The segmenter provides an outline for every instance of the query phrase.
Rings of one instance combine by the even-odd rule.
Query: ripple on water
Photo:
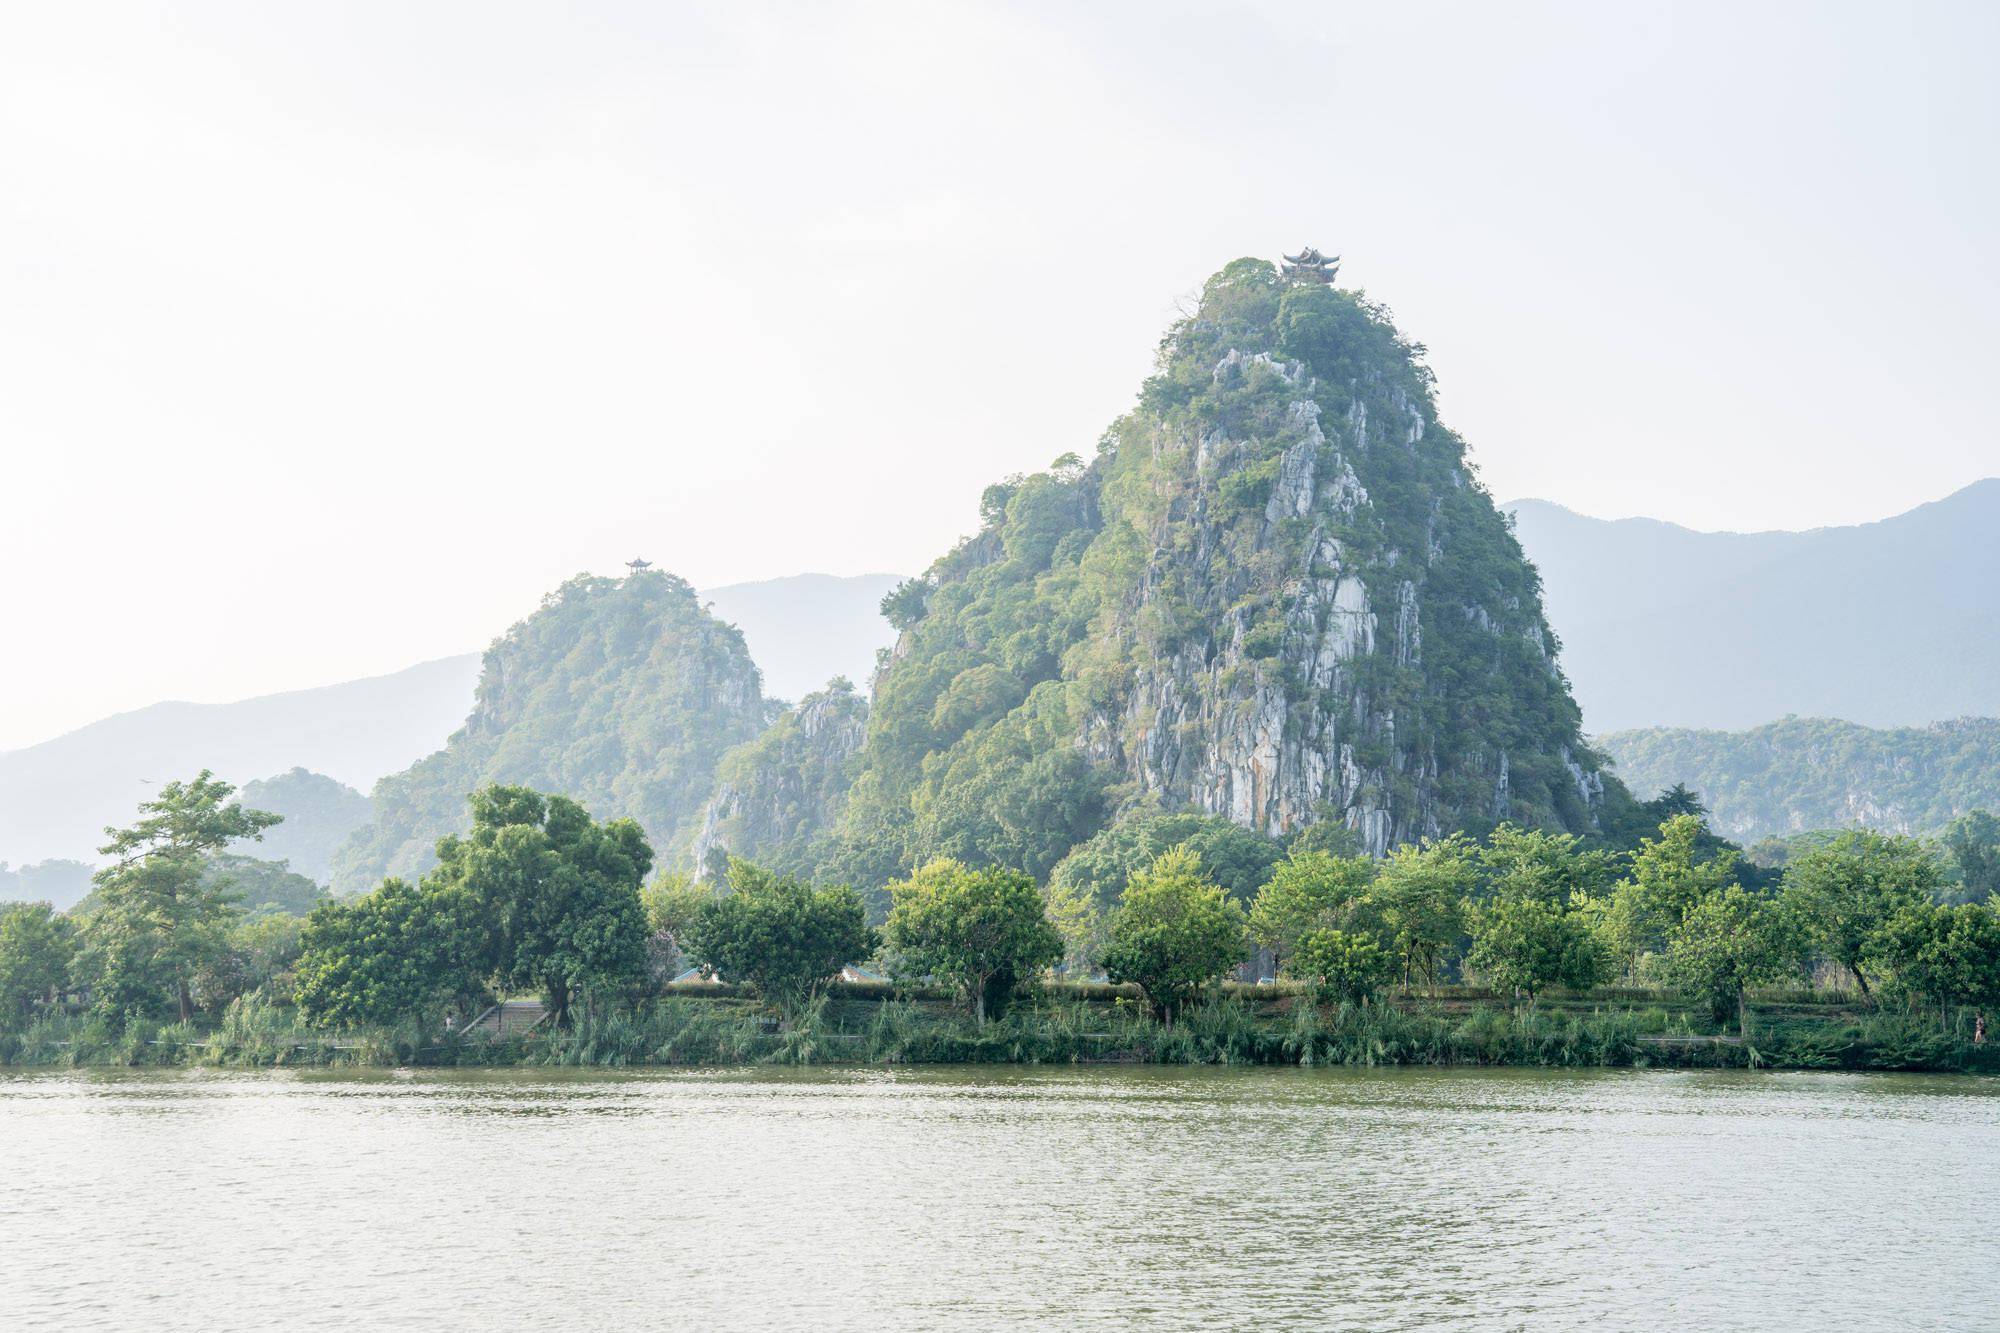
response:
[[[2000,1146],[2000,1085],[1992,1080],[1855,1075],[1642,1072],[1183,1070],[1079,1069],[383,1074],[43,1074],[0,1076],[0,1227],[5,1237],[0,1328],[597,1328],[625,1326],[1182,1328],[1192,1326],[1605,1328],[1984,1327],[2000,1289],[1993,1163]]]

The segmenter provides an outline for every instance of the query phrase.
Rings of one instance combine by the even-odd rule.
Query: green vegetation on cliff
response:
[[[1466,462],[1463,442],[1438,422],[1428,370],[1380,309],[1353,292],[1286,284],[1267,262],[1240,259],[1207,282],[1198,310],[1169,330],[1137,406],[1108,430],[1090,464],[1066,455],[1046,473],[1014,478],[986,491],[981,530],[883,603],[903,636],[878,679],[857,781],[821,864],[827,872],[873,885],[937,856],[1046,874],[1066,855],[1139,800],[1210,813],[1273,836],[1325,818],[1351,826],[1365,850],[1507,820],[1589,833],[1624,792],[1606,788],[1555,659],[1535,572]]]
[[[354,835],[335,859],[334,888],[343,893],[365,892],[387,875],[415,876],[433,864],[436,839],[468,827],[467,796],[492,783],[520,784],[569,796],[599,818],[632,817],[660,847],[683,847],[713,784],[718,760],[728,749],[756,737],[771,717],[740,632],[709,615],[684,579],[652,571],[622,579],[580,576],[565,583],[487,651],[473,713],[444,749],[378,784],[373,794],[374,819]]]

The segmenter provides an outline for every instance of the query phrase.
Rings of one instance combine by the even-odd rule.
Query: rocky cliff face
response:
[[[1310,305],[1333,326],[1298,338],[1253,316],[1270,307],[1267,275],[1251,267],[1212,285],[1205,318],[1180,331],[1154,403],[1122,423],[1106,474],[1144,477],[1147,503],[1113,508],[1150,549],[1134,583],[1112,600],[1100,628],[1133,662],[1129,681],[1085,721],[1085,751],[1134,778],[1141,790],[1276,835],[1328,816],[1346,822],[1371,852],[1453,828],[1512,819],[1586,829],[1604,790],[1551,653],[1536,581],[1487,497],[1467,476],[1461,441],[1438,424],[1425,378],[1376,314],[1350,297],[1317,289],[1279,296],[1276,312],[1298,319]],[[1200,626],[1194,633],[1162,635],[1163,619]],[[1354,343],[1375,343],[1373,359],[1340,354]],[[1228,318],[1247,303],[1253,319]]]
[[[1269,264],[1245,259],[1210,279],[1197,312],[1171,330],[1137,408],[1113,426],[1088,467],[1075,458],[988,490],[983,530],[885,603],[904,634],[878,680],[862,774],[842,830],[882,854],[848,861],[854,876],[940,851],[1039,866],[1137,800],[1214,813],[1273,835],[1336,818],[1377,854],[1402,840],[1510,820],[1580,831],[1593,828],[1608,791],[1558,667],[1535,573],[1465,460],[1463,442],[1438,422],[1429,374],[1383,313],[1352,292],[1287,284]]]
[[[703,809],[691,847],[692,865],[706,874],[729,855],[745,856],[773,869],[800,873],[813,869],[813,840],[838,820],[866,734],[868,705],[846,678],[837,678],[822,690],[808,695],[755,740],[725,755],[719,765],[717,789]]]
[[[599,818],[635,817],[661,852],[686,844],[724,752],[757,736],[771,719],[758,673],[737,630],[705,613],[694,590],[684,580],[655,571],[618,579],[581,576],[566,583],[486,652],[473,712],[444,749],[378,784],[372,796],[373,819],[347,842],[335,859],[334,888],[343,892],[364,891],[386,874],[412,875],[428,867],[438,837],[467,827],[467,794],[488,782],[518,783],[573,796]]]

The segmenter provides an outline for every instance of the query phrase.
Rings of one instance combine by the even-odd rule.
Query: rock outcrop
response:
[[[1538,577],[1465,461],[1463,441],[1440,424],[1420,351],[1358,294],[1286,283],[1268,263],[1244,259],[1209,280],[1197,311],[1170,331],[1136,409],[1112,427],[1089,466],[1074,458],[988,490],[982,531],[884,604],[904,632],[878,678],[861,779],[841,832],[877,844],[877,857],[848,858],[855,876],[939,852],[1041,866],[1056,844],[1090,834],[1135,800],[1212,813],[1272,835],[1337,818],[1375,854],[1405,840],[1509,820],[1588,832],[1607,798],[1627,800],[1585,743],[1542,611]]]
[[[837,678],[824,689],[806,696],[755,740],[727,753],[718,766],[716,791],[703,808],[691,847],[692,865],[705,874],[713,873],[731,855],[743,856],[784,872],[807,872],[812,870],[814,839],[837,821],[853,778],[866,733],[868,705],[846,678]]]

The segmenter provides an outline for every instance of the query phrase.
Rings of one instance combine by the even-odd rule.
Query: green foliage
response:
[[[411,1016],[434,1014],[456,997],[472,992],[479,986],[475,944],[464,937],[465,924],[424,891],[394,877],[360,899],[325,903],[308,917],[300,939],[301,952],[295,971],[297,1005],[309,1022],[328,1027],[389,1026]]]
[[[2000,817],[1983,809],[1969,812],[1946,827],[1941,838],[1956,886],[1952,896],[1959,902],[1980,903],[1991,901],[2000,889]]]
[[[958,991],[982,1025],[991,1011],[1002,1010],[1019,986],[1037,976],[1062,958],[1063,939],[1048,919],[1041,896],[1031,876],[1000,869],[971,869],[959,862],[938,858],[920,869],[907,880],[889,885],[892,904],[884,929],[885,944],[898,956],[900,974],[933,977]]]
[[[1370,892],[1376,875],[1376,862],[1363,856],[1343,857],[1316,851],[1294,852],[1274,868],[1269,879],[1259,890],[1248,914],[1252,939],[1271,950],[1281,968],[1308,934],[1327,931],[1358,931],[1371,937],[1380,929],[1380,914]]]
[[[1047,473],[1012,477],[985,492],[979,531],[883,601],[902,638],[878,680],[859,766],[815,863],[870,888],[936,856],[1044,875],[1073,952],[1102,945],[1103,921],[1132,865],[1101,872],[1102,847],[1067,861],[1113,823],[1151,804],[1176,811],[1206,805],[1254,766],[1259,776],[1229,797],[1235,819],[1261,829],[1309,822],[1295,778],[1312,746],[1339,733],[1358,776],[1303,797],[1344,803],[1309,815],[1335,830],[1359,809],[1387,812],[1392,839],[1407,839],[1438,824],[1480,831],[1495,817],[1583,834],[1630,801],[1615,781],[1604,785],[1552,653],[1537,577],[1489,496],[1469,476],[1462,441],[1440,425],[1421,348],[1398,334],[1386,311],[1354,292],[1287,286],[1265,260],[1232,262],[1205,285],[1198,309],[1169,329],[1136,409],[1109,428],[1092,462],[1065,457]],[[1277,762],[1241,751],[1249,717],[1276,708],[1286,719]]]
[[[1917,839],[1857,831],[1844,833],[1831,844],[1794,857],[1785,873],[1784,897],[1794,919],[1801,924],[1808,942],[1824,960],[1847,971],[1865,994],[1872,988],[1865,968],[1879,932],[1903,909],[1930,903],[1945,883],[1945,875],[1933,849]]]
[[[839,676],[775,720],[759,737],[726,753],[717,765],[717,794],[706,812],[701,842],[721,864],[716,874],[701,866],[704,876],[721,880],[731,853],[787,873],[809,873],[826,850],[821,839],[843,808],[859,767],[859,750],[865,736],[868,704],[848,680]]]
[[[1736,881],[1737,855],[1732,849],[1704,856],[1705,825],[1697,814],[1677,814],[1660,824],[1657,838],[1645,838],[1631,858],[1629,873],[1613,890],[1603,917],[1608,940],[1629,972],[1642,953],[1660,951],[1696,906]]]
[[[652,934],[678,938],[685,934],[702,905],[717,895],[710,886],[682,871],[668,871],[662,873],[642,891],[641,902],[648,931]]]
[[[1164,852],[1183,846],[1196,856],[1203,875],[1224,888],[1234,900],[1249,901],[1285,852],[1280,842],[1216,816],[1188,812],[1168,814],[1138,810],[1073,849],[1049,874],[1048,893],[1051,914],[1064,936],[1073,968],[1100,959],[1109,943],[1108,920],[1132,874],[1150,867]]]
[[[871,956],[878,944],[877,933],[868,926],[862,897],[847,886],[815,887],[792,876],[774,874],[738,858],[729,865],[729,893],[702,904],[694,916],[685,948],[700,965],[727,979],[749,981],[763,998],[791,1017],[796,1017],[848,963]]]
[[[28,1020],[37,1004],[47,1003],[69,987],[71,966],[76,952],[76,933],[72,923],[45,903],[0,903],[0,1031]]]
[[[1389,980],[1394,962],[1375,937],[1367,934],[1323,927],[1308,930],[1298,938],[1285,965],[1288,975],[1311,983],[1320,999],[1362,1004],[1374,997]]]
[[[1937,1005],[1942,1013],[1955,1005],[1991,1006],[2000,1003],[2000,915],[1984,903],[1943,906],[1927,903],[1909,903],[1892,915],[1878,932],[1870,953],[1892,973],[1894,987],[1909,997]]]
[[[1465,925],[1465,901],[1478,881],[1478,848],[1462,834],[1395,848],[1382,864],[1371,892],[1396,953],[1397,963],[1406,992],[1413,976],[1420,973],[1434,987],[1441,969],[1458,945]]]
[[[1506,899],[1531,899],[1558,905],[1575,904],[1601,893],[1611,879],[1615,858],[1610,852],[1587,847],[1579,836],[1503,824],[1492,831],[1480,856],[1488,895]]]
[[[1543,991],[1555,986],[1581,990],[1600,983],[1608,973],[1610,961],[1584,914],[1546,897],[1531,895],[1495,898],[1477,905],[1471,912],[1472,943],[1466,961],[1496,987],[1526,995],[1530,1006]]]
[[[567,1022],[573,996],[613,996],[641,983],[647,975],[646,922],[638,891],[652,864],[652,851],[637,823],[626,818],[598,824],[574,801],[520,787],[494,786],[473,793],[473,825],[466,837],[448,836],[438,844],[438,866],[424,881],[426,891],[452,904],[448,911],[483,928],[476,958],[503,988],[532,986],[542,994],[558,1026]]]
[[[257,839],[281,817],[228,801],[235,789],[204,770],[190,782],[166,782],[153,800],[140,804],[141,819],[126,829],[107,829],[108,840],[100,852],[115,861],[95,876],[97,906],[87,919],[81,970],[93,985],[97,1010],[111,1018],[156,1014],[171,999],[183,1023],[193,1018],[195,974],[215,963],[227,948],[226,931],[237,909],[228,879],[211,874],[210,858],[233,842]]]
[[[575,802],[520,787],[493,786],[473,793],[471,830],[440,840],[437,867],[416,887],[393,877],[367,896],[315,909],[302,935],[296,990],[298,1003],[311,1021],[324,1025],[386,1024],[429,1017],[448,1005],[464,1007],[490,982],[503,990],[530,985],[541,993],[558,1027],[568,1025],[573,1001],[616,1000],[649,978],[648,923],[639,888],[652,863],[652,850],[632,820],[596,822]]]
[[[1940,831],[1967,810],[2000,810],[2000,718],[1967,718],[1919,727],[1878,729],[1836,719],[1791,717],[1743,731],[1654,728],[1613,733],[1599,739],[1628,783],[1640,791],[1682,782],[1701,792],[1712,808],[1716,828],[1746,842],[1799,829],[1827,829],[1857,824],[1856,808],[1870,812],[1866,822],[1921,832]]]
[[[905,579],[881,599],[880,610],[885,619],[900,632],[923,617],[932,586],[923,578]]]
[[[203,873],[206,885],[232,895],[248,911],[265,908],[302,918],[327,898],[327,892],[312,879],[292,871],[287,862],[259,859],[228,852],[220,852],[210,855]]]
[[[1750,988],[1797,971],[1798,950],[1790,920],[1777,902],[1750,894],[1738,885],[1712,890],[1689,904],[1666,943],[1664,959],[1666,977],[1686,993],[1706,999],[1717,1022],[1733,1011],[1737,1014],[1742,1037],[1750,1036],[1746,993]]]
[[[633,818],[661,848],[684,842],[712,789],[719,760],[730,748],[757,737],[771,719],[740,631],[707,614],[690,584],[654,570],[618,580],[578,575],[563,585],[487,651],[473,713],[444,749],[376,785],[373,818],[336,856],[334,886],[338,892],[360,892],[388,874],[415,876],[432,864],[438,838],[466,829],[465,793],[493,784],[516,785],[563,794],[603,818]]]
[[[1248,940],[1244,912],[1205,874],[1199,856],[1185,844],[1163,853],[1149,868],[1133,874],[1109,923],[1109,943],[1101,962],[1112,981],[1140,985],[1155,1013],[1168,1023],[1197,995],[1242,961]]]
[[[241,997],[255,994],[270,999],[289,1000],[296,985],[292,969],[300,955],[304,917],[266,907],[239,916],[227,928],[223,953],[196,978],[195,988],[200,1005],[209,1012],[223,1009]]]

